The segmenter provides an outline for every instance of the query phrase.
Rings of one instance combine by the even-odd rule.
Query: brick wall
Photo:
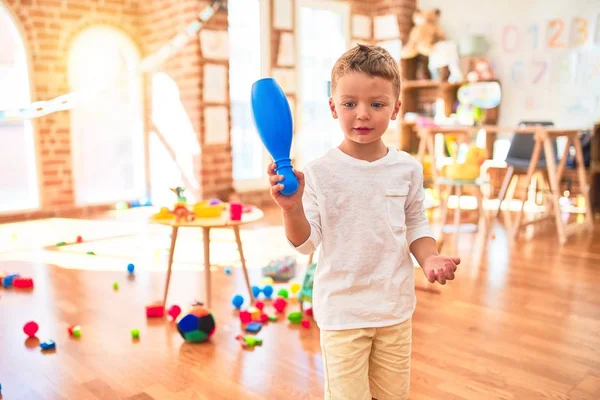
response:
[[[139,26],[137,22],[138,2],[126,0],[68,0],[2,0],[14,17],[23,35],[30,62],[32,89],[32,101],[47,100],[68,92],[67,65],[69,47],[73,38],[84,29],[95,24],[111,25],[126,32],[133,39],[138,38]],[[41,212],[16,215],[17,218],[29,217],[73,210],[74,198],[71,150],[70,121],[69,112],[60,112],[34,120],[38,158]]]

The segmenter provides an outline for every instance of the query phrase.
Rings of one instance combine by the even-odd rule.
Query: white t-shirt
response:
[[[338,330],[390,326],[404,321],[412,316],[416,303],[414,284],[414,268],[408,247],[416,238],[434,237],[424,212],[424,197],[422,165],[408,154],[390,147],[384,157],[373,162],[356,159],[335,148],[323,157],[308,164],[305,169],[304,211],[311,227],[310,235],[306,242],[295,248],[301,254],[311,254],[321,245],[314,278],[312,306],[316,322],[322,330]]]

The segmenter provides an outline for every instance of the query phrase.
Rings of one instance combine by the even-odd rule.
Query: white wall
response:
[[[487,55],[503,88],[503,102],[501,106],[500,124],[514,125],[521,120],[551,120],[559,126],[589,126],[600,118],[600,0],[458,0],[450,2],[443,0],[418,0],[418,7],[424,9],[436,7],[441,10],[441,25],[450,39],[458,41],[468,34],[483,34],[491,44]]]

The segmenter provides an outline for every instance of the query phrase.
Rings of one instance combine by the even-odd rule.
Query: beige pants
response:
[[[325,400],[371,400],[372,396],[378,400],[408,400],[410,381],[410,361],[412,337],[411,319],[399,324],[387,327],[330,331],[321,330],[321,342],[325,379]]]

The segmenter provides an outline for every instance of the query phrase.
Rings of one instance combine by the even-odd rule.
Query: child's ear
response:
[[[338,119],[338,115],[336,110],[334,101],[333,100],[331,96],[329,99],[329,104],[330,110],[334,119]]]
[[[400,111],[401,101],[399,100],[397,100],[394,107],[393,113],[391,117],[391,120],[396,120],[399,112]]]

